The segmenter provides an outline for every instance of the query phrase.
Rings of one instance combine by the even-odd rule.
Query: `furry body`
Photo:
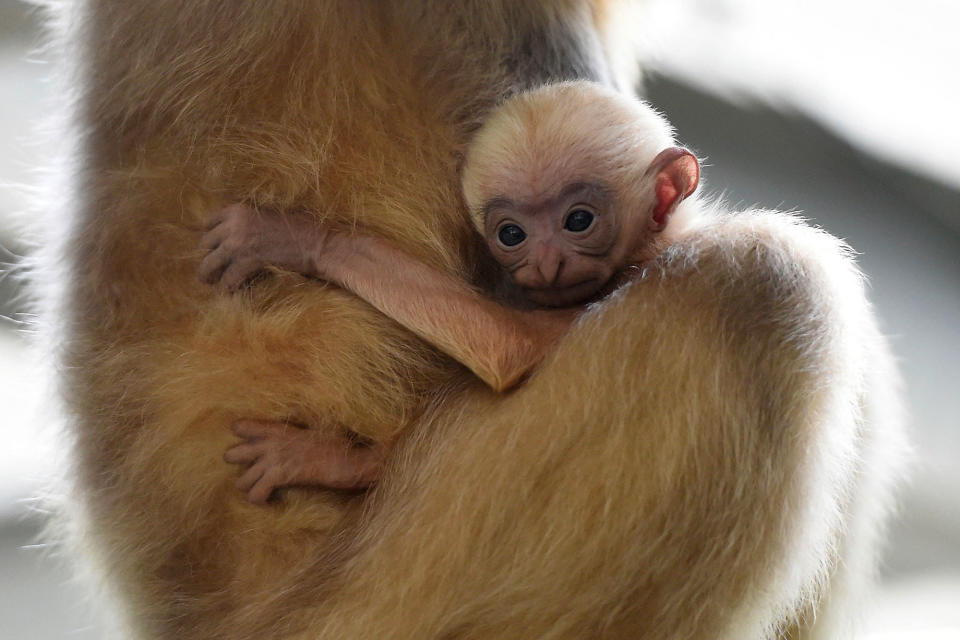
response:
[[[66,257],[54,306],[74,450],[79,533],[120,601],[133,638],[758,638],[818,608],[816,633],[825,633],[839,596],[872,569],[873,529],[884,512],[889,471],[881,452],[896,431],[895,411],[874,412],[874,402],[895,397],[888,359],[854,265],[835,240],[772,213],[716,219],[663,256],[657,267],[584,318],[535,377],[509,398],[498,398],[459,367],[349,294],[293,276],[279,276],[241,296],[223,296],[196,281],[198,225],[205,214],[234,200],[304,210],[388,239],[435,268],[471,279],[478,265],[457,179],[458,152],[487,108],[508,92],[542,82],[578,77],[623,83],[603,34],[607,7],[575,2],[337,2],[173,0],[144,3],[84,0],[60,9],[70,57],[82,61],[73,116],[79,154],[56,206],[71,219],[56,250]],[[235,471],[219,458],[232,440],[228,425],[240,417],[347,425],[375,442],[404,432],[378,489],[368,497],[289,490],[280,509],[249,506],[233,487]]]

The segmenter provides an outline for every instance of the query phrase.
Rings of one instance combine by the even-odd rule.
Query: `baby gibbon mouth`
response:
[[[528,296],[536,302],[550,306],[572,306],[590,299],[601,289],[604,283],[600,282],[594,277],[568,286],[558,287],[529,288],[525,289]]]

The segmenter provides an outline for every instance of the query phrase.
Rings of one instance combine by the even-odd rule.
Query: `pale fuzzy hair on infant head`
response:
[[[474,138],[467,152],[462,177],[464,195],[475,226],[483,233],[483,204],[491,198],[505,196],[519,201],[533,202],[556,193],[565,185],[578,181],[607,183],[621,196],[640,203],[643,194],[646,169],[658,153],[674,144],[672,128],[649,104],[596,83],[579,81],[546,85],[513,96],[493,110]]]

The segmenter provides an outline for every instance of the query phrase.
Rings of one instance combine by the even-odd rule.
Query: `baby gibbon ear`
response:
[[[647,172],[655,174],[654,182],[655,202],[651,220],[655,230],[661,230],[666,227],[669,217],[683,199],[693,193],[699,183],[700,167],[699,162],[689,150],[679,147],[670,147],[659,153],[652,162]]]

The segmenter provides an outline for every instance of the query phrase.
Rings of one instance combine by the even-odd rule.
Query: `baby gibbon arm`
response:
[[[267,265],[326,280],[348,290],[463,364],[496,391],[506,391],[522,381],[540,362],[577,315],[575,310],[519,310],[505,307],[485,297],[459,279],[432,269],[381,239],[333,230],[306,216],[256,211],[242,205],[232,205],[210,217],[202,244],[210,252],[201,263],[200,278],[234,290]]]
[[[326,246],[315,259],[316,276],[337,284],[352,292],[466,366],[497,392],[508,390],[524,379],[568,328],[577,314],[572,310],[539,310],[527,311],[508,308],[488,299],[459,279],[432,269],[379,238],[332,233]]]

